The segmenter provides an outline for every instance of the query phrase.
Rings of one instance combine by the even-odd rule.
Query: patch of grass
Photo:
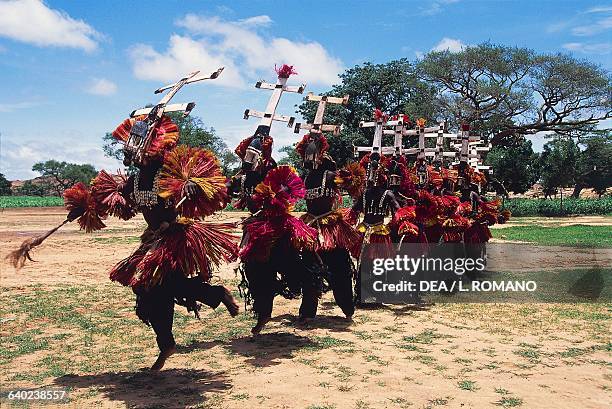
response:
[[[468,365],[472,363],[473,361],[471,359],[465,358],[456,358],[455,357],[454,362],[459,363],[463,365]]]
[[[410,358],[408,358],[416,361],[429,366],[434,364],[437,360],[435,357],[428,355],[421,354]]]
[[[495,393],[497,393],[502,395],[506,395],[510,393],[507,389],[501,388],[496,388],[494,389]]]
[[[336,338],[329,336],[323,336],[319,337],[314,337],[311,344],[306,346],[305,349],[312,350],[320,350],[329,348],[340,347],[348,347],[354,345],[353,342]]]
[[[137,236],[118,236],[116,237],[92,237],[91,239],[98,243],[103,244],[124,244],[139,243],[141,239]]]
[[[428,401],[431,405],[436,406],[445,406],[449,403],[449,399],[447,398],[436,398]]]
[[[449,335],[440,334],[434,329],[428,329],[414,336],[406,336],[402,338],[404,342],[411,343],[428,344],[432,344],[435,339],[445,338],[449,338]]]
[[[612,237],[609,226],[601,226],[579,225],[550,227],[537,226],[516,226],[500,229],[492,229],[493,237],[500,239],[503,234],[503,240],[531,242],[541,245],[548,246],[598,247],[599,248],[608,248],[612,247]]]
[[[251,396],[247,393],[241,393],[239,394],[231,395],[231,399],[236,400],[245,400],[249,398]]]
[[[356,375],[356,372],[349,367],[341,365],[336,369],[338,369],[339,375],[338,374],[338,379],[344,382],[351,378],[352,376]]]
[[[350,385],[344,384],[340,384],[337,389],[341,392],[348,392],[352,390],[355,387]]]
[[[480,388],[476,386],[476,382],[474,381],[466,380],[462,380],[457,383],[458,387],[463,390],[471,391],[475,391],[480,389]]]
[[[41,330],[30,330],[23,333],[4,337],[3,338],[2,346],[0,344],[0,362],[3,364],[9,362],[14,358],[48,348],[49,344],[47,338],[36,338],[35,336],[40,334]]]
[[[499,401],[495,402],[496,405],[501,406],[505,408],[521,406],[523,402],[523,400],[519,398],[515,397],[509,397],[503,396]]]
[[[598,351],[602,350],[606,350],[610,351],[610,343],[606,344],[600,345],[594,345],[589,347],[583,348],[571,347],[566,350],[559,353],[560,356],[564,358],[576,357],[592,353]]]
[[[537,349],[531,348],[524,348],[517,350],[513,351],[514,354],[520,356],[529,360],[530,362],[535,363],[539,362],[540,354],[540,353]]]

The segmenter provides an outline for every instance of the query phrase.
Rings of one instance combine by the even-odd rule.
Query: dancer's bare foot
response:
[[[157,359],[151,368],[151,371],[158,371],[162,369],[164,365],[167,358],[168,358],[175,353],[176,353],[176,347],[172,347],[164,351],[161,351]]]
[[[271,317],[259,317],[256,325],[253,327],[251,331],[253,335],[258,335],[269,321],[270,321]]]
[[[224,295],[222,301],[222,302],[232,317],[235,317],[239,312],[239,305],[236,300],[233,296],[228,288],[224,287]]]

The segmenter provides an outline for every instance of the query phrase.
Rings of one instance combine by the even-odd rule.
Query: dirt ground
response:
[[[273,320],[259,337],[253,339],[248,332],[254,321],[248,312],[233,319],[222,309],[203,311],[199,322],[181,308],[175,313],[175,335],[180,348],[158,375],[141,370],[154,361],[157,353],[153,331],[137,320],[133,312],[134,298],[130,290],[108,281],[107,270],[137,247],[137,237],[145,225],[140,217],[128,222],[109,220],[106,229],[88,236],[75,225],[66,225],[32,254],[35,261],[17,272],[3,260],[1,267],[0,390],[4,397],[9,390],[36,388],[68,389],[69,399],[60,404],[47,403],[46,407],[215,408],[474,408],[497,407],[544,408],[608,408],[612,403],[612,376],[610,354],[610,304],[438,304],[424,310],[408,306],[387,306],[377,309],[358,310],[352,322],[346,321],[328,293],[322,300],[319,317],[306,329],[294,323],[300,301],[277,298]],[[24,239],[59,224],[66,215],[62,208],[9,209],[0,212],[0,256],[4,256]],[[542,248],[543,257],[528,267],[536,269],[550,263],[571,267],[584,250],[561,248]],[[610,216],[549,220],[553,223],[612,225]],[[235,273],[236,264],[223,267],[215,279],[235,289],[239,279]],[[221,214],[224,220],[238,220],[240,213]],[[527,217],[513,222],[515,226],[532,223]],[[39,404],[10,401],[13,405],[34,407]]]

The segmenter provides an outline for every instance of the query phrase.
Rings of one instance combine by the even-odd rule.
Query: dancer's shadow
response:
[[[177,354],[187,354],[197,350],[201,351],[202,350],[207,350],[212,348],[216,346],[222,345],[225,343],[223,341],[219,340],[206,341],[202,341],[192,340],[189,344],[185,345],[177,345]]]
[[[66,375],[53,380],[54,386],[65,388],[95,388],[107,398],[113,401],[121,401],[125,403],[126,407],[139,408],[182,407],[205,403],[207,393],[224,391],[232,387],[229,378],[222,372],[211,372],[194,369],[170,369],[157,372],[144,371],[140,372],[110,372],[92,375]]]
[[[405,304],[407,305],[396,306],[393,308],[388,308],[397,316],[411,315],[415,312],[423,312],[428,311],[432,308],[433,304],[425,304],[421,305],[417,304]]]
[[[308,324],[304,325],[299,324],[298,318],[290,314],[283,314],[275,318],[278,320],[283,320],[288,321],[290,325],[302,330],[315,329],[326,329],[333,332],[348,332],[353,322],[350,320],[342,316],[318,315],[314,318],[308,321]]]
[[[270,333],[263,333],[254,337],[242,337],[229,340],[224,347],[231,353],[240,355],[248,358],[246,362],[257,367],[265,367],[281,364],[280,359],[292,359],[294,356],[294,352],[307,347],[313,347],[317,344],[307,337],[285,332],[272,332]]]

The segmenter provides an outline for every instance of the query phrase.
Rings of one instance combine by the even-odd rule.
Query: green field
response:
[[[64,205],[63,198],[54,196],[47,196],[43,197],[37,196],[0,196],[0,208],[9,208],[32,207],[41,207],[62,206]]]
[[[508,199],[504,201],[504,207],[511,211],[512,215],[516,217],[527,216],[539,216],[556,217],[572,215],[605,215],[612,214],[612,197],[607,196],[597,199],[575,199],[567,198],[562,201],[559,199],[538,199],[518,198]]]
[[[561,246],[612,248],[612,227],[608,226],[597,226],[583,225],[579,225],[547,227],[538,225],[526,226],[516,226],[500,229],[492,229],[493,237],[500,239],[513,241],[532,242],[540,245]]]

